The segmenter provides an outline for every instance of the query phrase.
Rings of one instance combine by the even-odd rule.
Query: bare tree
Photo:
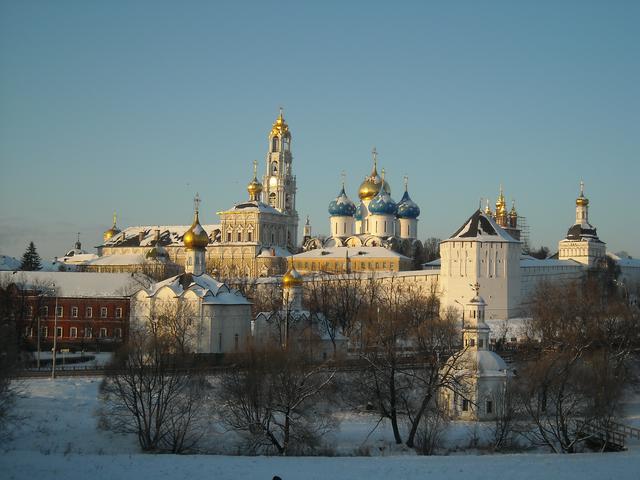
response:
[[[638,311],[609,294],[605,286],[594,280],[564,286],[541,285],[532,302],[533,313],[529,328],[533,337],[540,339],[541,347],[536,355],[522,366],[520,378],[520,396],[523,407],[535,427],[528,436],[534,442],[548,446],[553,452],[572,453],[578,451],[594,430],[606,429],[608,424],[620,410],[620,402],[624,388],[632,378],[629,363],[634,343],[638,336]]]
[[[108,369],[101,387],[103,403],[102,419],[105,427],[118,432],[135,433],[143,451],[169,451],[173,453],[182,453],[194,449],[203,432],[204,423],[203,419],[206,382],[196,366],[181,332],[168,328],[158,328],[158,322],[151,321],[132,326],[128,342],[117,354]]]
[[[312,365],[304,355],[291,346],[287,350],[277,349],[253,349],[248,353],[246,363],[230,370],[222,376],[219,392],[219,399],[223,406],[223,421],[229,428],[242,434],[245,448],[252,453],[276,453],[284,455],[309,451],[317,447],[322,436],[333,427],[332,417],[326,410],[326,396],[336,372],[321,365]]]
[[[335,357],[337,350],[336,339],[342,335],[349,337],[351,334],[363,303],[362,286],[362,280],[345,275],[331,276],[331,281],[315,278],[307,284],[309,311],[315,315],[323,333],[327,334],[332,343]]]

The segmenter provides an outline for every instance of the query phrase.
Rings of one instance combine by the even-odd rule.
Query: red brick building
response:
[[[121,273],[57,272],[8,272],[11,281],[9,288],[13,289],[16,330],[22,344],[27,348],[36,349],[38,342],[38,324],[40,328],[40,349],[44,351],[52,348],[55,330],[57,347],[78,350],[112,350],[124,342],[128,335],[130,311],[130,295],[148,281],[144,276]]]

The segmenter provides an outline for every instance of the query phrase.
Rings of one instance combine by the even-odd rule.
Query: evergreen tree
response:
[[[23,256],[22,256],[20,269],[24,271],[34,271],[42,269],[41,261],[40,257],[33,242],[30,242],[28,247]]]

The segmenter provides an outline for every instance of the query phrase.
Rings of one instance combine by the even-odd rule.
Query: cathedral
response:
[[[231,208],[217,212],[220,218],[220,224],[203,224],[202,227],[208,238],[205,258],[206,270],[219,277],[253,277],[283,274],[286,270],[286,258],[290,256],[298,244],[298,214],[296,210],[296,180],[292,166],[293,157],[291,151],[292,135],[281,110],[268,135],[268,150],[265,163],[265,173],[261,183],[257,176],[257,162],[254,162],[253,177],[247,186],[248,199],[237,203]],[[82,268],[88,271],[112,272],[141,271],[163,277],[175,274],[182,270],[187,254],[184,239],[189,225],[153,226],[134,226],[120,230],[116,225],[115,214],[112,227],[104,232],[102,245],[98,246],[98,258],[86,263]]]
[[[377,150],[373,148],[373,167],[371,173],[365,177],[358,190],[359,204],[355,204],[346,193],[344,182],[338,196],[328,204],[330,234],[328,238],[310,236],[310,226],[307,221],[303,246],[304,252],[294,256],[295,267],[302,272],[321,271],[336,273],[349,273],[353,271],[401,271],[411,269],[413,264],[411,258],[419,242],[417,226],[421,208],[411,199],[408,190],[408,177],[404,178],[404,194],[399,202],[392,200],[390,187],[385,177],[385,169],[378,173]]]

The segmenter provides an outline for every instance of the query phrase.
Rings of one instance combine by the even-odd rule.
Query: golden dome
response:
[[[578,198],[576,200],[576,206],[588,206],[589,204],[589,200],[584,195],[584,182],[581,181],[580,186],[580,194]]]
[[[359,198],[362,200],[370,200],[378,194],[383,184],[384,186],[384,190],[389,194],[391,194],[389,184],[378,175],[377,170],[377,150],[374,148],[372,153],[374,162],[371,174],[364,179],[359,188]]]
[[[509,214],[510,217],[516,217],[518,216],[517,212],[515,208],[515,202],[512,202],[512,206],[510,211]]]
[[[274,123],[273,122],[272,129],[270,135],[271,137],[276,136],[283,137],[283,136],[287,137],[290,136],[289,128],[283,117],[283,111],[281,107],[280,112],[278,117]]]
[[[257,176],[257,161],[254,160],[253,165],[254,171],[254,175],[252,181],[247,185],[247,189],[251,201],[258,200],[259,196],[263,189],[262,184],[258,181]]]
[[[103,233],[103,239],[105,242],[109,240],[116,235],[121,232],[116,226],[116,214],[114,211],[113,218],[113,224],[111,228],[107,230]]]
[[[288,288],[297,286],[301,286],[303,282],[302,276],[300,274],[295,268],[292,263],[290,268],[285,274],[282,281],[283,287]]]
[[[194,199],[195,210],[194,221],[190,227],[183,236],[183,242],[186,248],[191,249],[203,249],[207,247],[209,243],[209,238],[207,233],[200,224],[199,219],[199,208],[200,198],[197,193]]]

